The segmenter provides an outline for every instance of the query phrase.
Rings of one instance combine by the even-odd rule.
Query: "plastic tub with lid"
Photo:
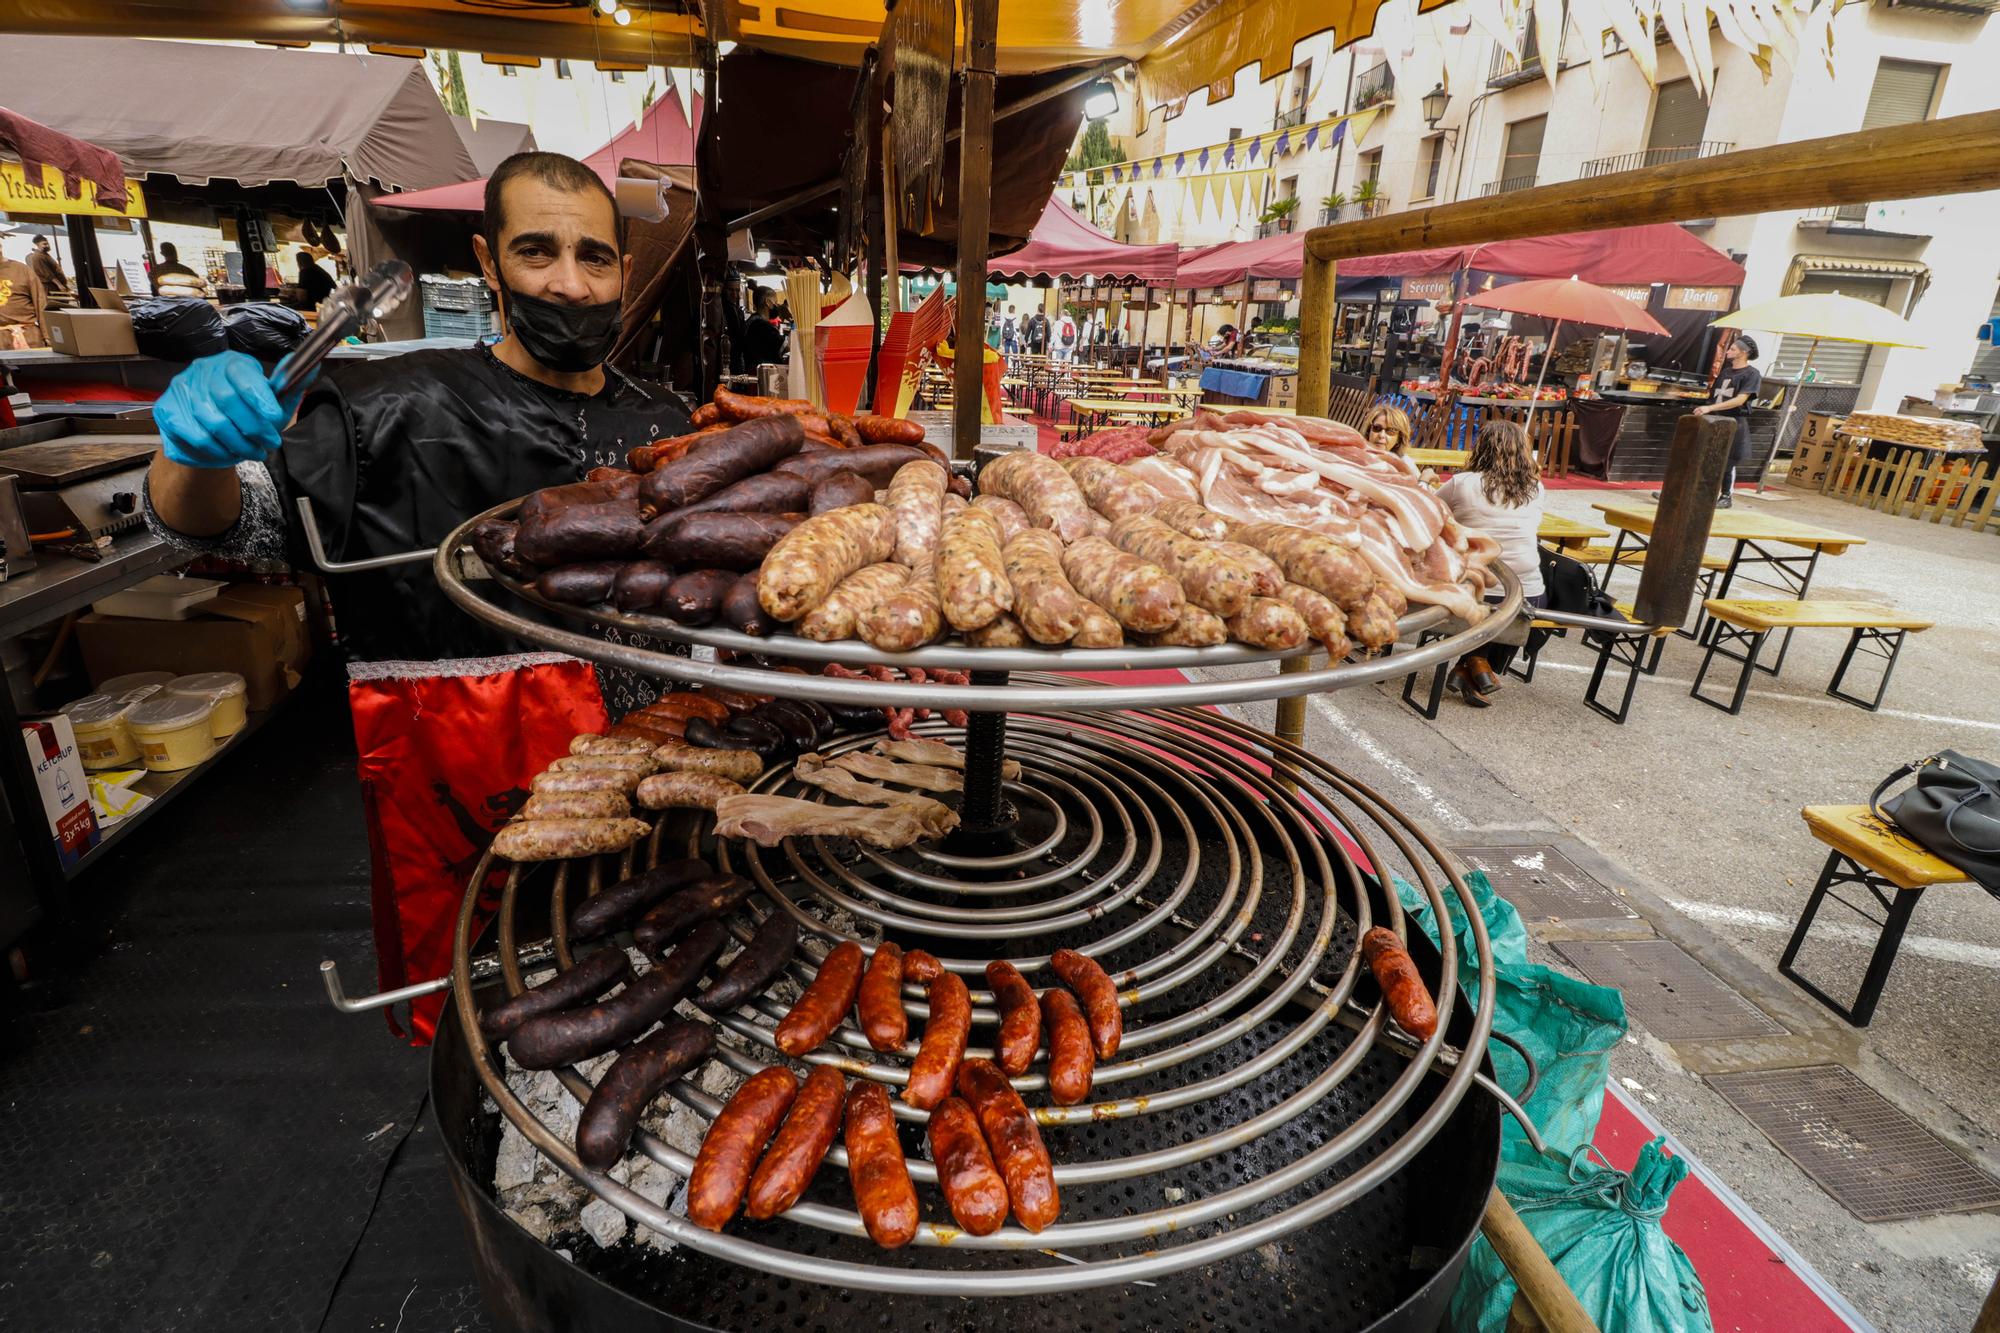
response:
[[[207,759],[215,750],[211,719],[216,707],[207,697],[164,694],[134,704],[128,718],[146,768],[159,773],[191,768]]]
[[[173,575],[155,575],[92,603],[92,609],[102,615],[158,620],[185,620],[197,614],[202,604],[215,598],[225,586],[221,581]]]
[[[149,697],[163,688],[177,676],[175,672],[154,670],[129,673],[111,678],[99,683],[96,689],[99,693],[112,696],[135,695],[141,699]]]
[[[218,742],[228,739],[242,729],[247,720],[246,681],[240,674],[228,672],[205,672],[176,677],[165,686],[165,694],[206,699],[215,705],[211,723],[214,740]]]
[[[64,706],[61,711],[70,719],[76,740],[79,759],[85,769],[94,771],[129,766],[140,763],[141,751],[130,724],[129,714],[139,701],[125,696],[101,693],[84,697]]]

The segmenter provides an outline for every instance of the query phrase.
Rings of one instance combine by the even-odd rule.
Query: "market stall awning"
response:
[[[58,37],[6,38],[1,95],[9,108],[116,153],[130,176],[166,175],[193,185],[228,179],[248,188],[286,181],[314,189],[349,178],[390,188],[419,189],[477,175],[471,156],[418,63],[402,59],[192,43]]]
[[[988,274],[994,280],[1019,281],[1034,278],[1077,279],[1088,276],[1107,282],[1169,282],[1175,277],[1178,253],[1174,244],[1137,245],[1121,242],[1091,225],[1060,200],[1050,197],[1025,246],[989,261]]]
[[[1203,249],[1184,259],[1174,279],[1182,288],[1198,288],[1228,285],[1251,278],[1297,278],[1301,273],[1303,257],[1303,232],[1281,234],[1249,241],[1225,243]]]
[[[1449,271],[1460,267],[1522,279],[1555,279],[1575,277],[1595,284],[1618,285],[1661,283],[1729,287],[1741,286],[1745,276],[1742,266],[1676,224],[1658,224],[1508,241],[1478,246],[1438,248],[1342,260],[1337,267],[1338,278],[1418,276]],[[1299,248],[1303,238],[1289,238]]]
[[[452,115],[451,120],[473,161],[475,168],[483,177],[507,157],[519,152],[533,150],[536,145],[531,127],[523,123],[486,119],[476,121],[470,116]]]

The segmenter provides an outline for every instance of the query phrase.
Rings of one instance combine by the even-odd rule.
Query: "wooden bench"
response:
[[[1875,602],[1838,600],[1766,601],[1710,599],[1703,604],[1710,621],[1706,634],[1708,650],[1690,692],[1694,698],[1733,715],[1740,713],[1765,640],[1772,632],[1808,628],[1847,628],[1851,638],[1826,691],[1829,696],[1873,712],[1880,707],[1907,633],[1930,629],[1933,624]],[[1856,654],[1865,644],[1868,654],[1885,660],[1875,697],[1870,701],[1842,692],[1844,677]],[[1744,666],[1728,704],[1701,695],[1703,680],[1717,654]],[[1727,644],[1746,644],[1741,654],[1725,648]]]
[[[1584,700],[1589,708],[1621,725],[1627,720],[1639,673],[1652,674],[1657,670],[1665,639],[1675,631],[1672,626],[1653,626],[1634,623],[1620,632],[1585,630],[1584,641],[1597,650],[1598,658]],[[1434,670],[1426,699],[1421,703],[1416,696],[1419,677],[1415,671],[1405,677],[1402,700],[1428,720],[1436,721],[1452,661],[1440,662]],[[1526,669],[1517,671],[1511,663],[1505,672],[1531,683],[1542,644],[1532,637],[1535,630],[1564,635],[1569,627],[1538,617],[1530,621],[1530,642],[1516,657],[1526,661]],[[1609,667],[1614,661],[1630,669],[1619,705],[1614,709],[1599,701],[1598,695]],[[1450,628],[1426,631],[1420,636],[1419,646],[1450,633]],[[1634,613],[1630,603],[1617,603],[1618,612],[1630,619]]]
[[[1870,1022],[1900,946],[1900,942],[1924,890],[1932,885],[1969,882],[1966,873],[1938,858],[1877,818],[1867,805],[1806,806],[1801,813],[1814,837],[1832,849],[1780,960],[1779,971],[1850,1024],[1865,1028]],[[1794,969],[1794,962],[1823,901],[1836,886],[1852,884],[1865,888],[1886,914],[1878,919],[1865,908],[1834,893],[1837,901],[1883,927],[1851,1008],[1838,1002]]]

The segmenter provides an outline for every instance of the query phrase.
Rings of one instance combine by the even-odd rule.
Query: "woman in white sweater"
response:
[[[1502,561],[1520,578],[1526,603],[1537,608],[1547,605],[1539,558],[1538,531],[1542,518],[1543,489],[1535,456],[1523,426],[1511,420],[1491,420],[1480,430],[1466,468],[1447,481],[1438,492],[1462,527],[1493,537],[1500,544]],[[1499,675],[1513,659],[1514,646],[1491,643],[1484,652],[1464,655],[1451,671],[1447,685],[1474,707],[1487,707],[1499,686]]]

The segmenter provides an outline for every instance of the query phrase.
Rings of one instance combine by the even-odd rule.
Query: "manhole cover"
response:
[[[1555,943],[1554,948],[1593,982],[1622,991],[1628,1016],[1659,1038],[1674,1040],[1784,1035],[1787,1030],[1721,982],[1713,973],[1674,943],[1662,940],[1614,941],[1567,941]]]
[[[1484,872],[1498,894],[1514,905],[1525,920],[1637,919],[1638,914],[1620,897],[1551,846],[1502,846],[1451,849],[1469,868]]]
[[[1864,1222],[1881,1222],[2000,1206],[2000,1182],[1980,1171],[1842,1066],[1825,1065],[1709,1076],[1708,1082],[1841,1205]]]

